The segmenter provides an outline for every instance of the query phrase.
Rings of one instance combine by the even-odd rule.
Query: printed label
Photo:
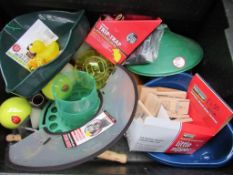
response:
[[[188,134],[186,133],[184,134],[185,131],[182,131],[175,141],[173,143],[167,151],[166,149],[166,153],[176,153],[187,154],[191,154],[197,150],[205,143],[209,140],[211,136],[205,136],[197,135],[196,138],[194,134]]]
[[[109,32],[108,27],[107,27],[102,24],[101,24],[97,30],[99,30],[101,34],[102,34],[107,37],[110,41],[118,47],[120,47],[122,45],[120,41],[112,34]]]
[[[63,140],[66,148],[70,148],[75,147],[92,139],[108,129],[112,126],[113,126],[115,122],[116,122],[114,118],[105,112],[104,112],[100,114],[92,120],[80,128],[79,128],[68,133],[63,135]]]
[[[135,33],[131,33],[127,35],[127,41],[131,44],[135,43],[136,42],[138,37],[137,36]]]
[[[173,63],[175,67],[179,68],[183,68],[185,65],[185,59],[182,57],[177,57],[173,59]]]
[[[227,105],[205,81],[197,74],[198,75],[195,75],[190,83],[188,90],[188,97],[190,100],[191,105],[189,106],[191,107],[190,112],[190,116],[192,115],[194,119],[198,121],[203,123],[206,127],[211,128],[213,129],[214,135],[222,128],[223,128],[232,117],[233,112],[231,108]]]
[[[53,33],[42,21],[38,19],[19,39],[6,53],[6,54],[22,66],[27,69],[28,69],[27,63],[30,61],[28,60],[30,60],[28,47],[36,40],[40,40],[46,45],[50,44],[52,41],[56,41],[58,38],[58,36]]]

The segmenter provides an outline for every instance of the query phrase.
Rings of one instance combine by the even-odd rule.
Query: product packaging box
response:
[[[188,122],[184,120],[171,119],[171,116],[166,109],[166,105],[162,105],[157,111],[157,115],[152,114],[153,110],[150,109],[152,104],[150,100],[150,106],[144,107],[147,106],[141,102],[145,99],[139,99],[137,110],[133,121],[126,134],[130,150],[131,151],[156,152],[187,154],[192,154],[204,145],[209,140],[213,137],[229,122],[232,117],[233,113],[232,109],[218,96],[206,82],[202,79],[200,75],[196,74],[192,79],[188,87],[186,99],[188,103],[184,101],[181,103],[184,108],[180,108],[179,110],[184,112],[187,108],[187,104],[189,103],[188,114],[183,115]],[[158,103],[158,100],[154,99],[154,103]],[[162,97],[163,99],[167,97]]]
[[[162,21],[160,18],[156,19],[144,19],[137,16],[133,18],[127,18],[119,20],[110,16],[106,16],[98,19],[98,20],[84,41],[96,50],[107,59],[111,61],[114,64],[118,63],[122,63],[146,38]]]

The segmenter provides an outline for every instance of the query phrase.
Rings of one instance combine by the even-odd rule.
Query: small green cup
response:
[[[100,101],[96,87],[95,79],[89,74],[82,71],[74,70],[70,72],[58,77],[54,82],[53,87],[52,85],[53,91],[53,95],[55,99],[55,103],[58,111],[58,114],[64,124],[71,129],[77,128],[83,125],[92,119],[97,111],[100,105]]]

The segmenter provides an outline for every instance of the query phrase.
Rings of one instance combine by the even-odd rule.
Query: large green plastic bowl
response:
[[[62,11],[42,11],[23,15],[15,18],[6,25],[1,32],[0,39],[0,64],[1,70],[4,80],[6,87],[6,91],[21,96],[27,97],[31,97],[43,88],[49,81],[53,77],[60,71],[67,62],[69,62],[73,54],[79,47],[83,41],[90,29],[88,21],[84,14],[84,10],[73,13]],[[49,63],[40,67],[34,71],[30,72],[24,68],[12,59],[6,55],[6,51],[18,40],[37,19],[39,19],[49,27],[59,38],[58,42],[61,50],[59,56]]]
[[[176,74],[187,71],[193,68],[194,67],[202,60],[203,56],[203,50],[199,44],[193,40],[184,36],[177,34],[173,32],[167,27],[164,29],[164,33],[161,39],[158,56],[153,62],[149,64],[139,65],[133,65],[127,66],[127,69],[132,72],[139,75],[150,77],[156,77],[167,76]]]

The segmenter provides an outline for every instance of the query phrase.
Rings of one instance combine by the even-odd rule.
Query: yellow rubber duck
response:
[[[28,66],[30,70],[34,70],[39,67],[43,65],[48,63],[58,56],[59,52],[59,46],[57,42],[55,41],[51,42],[50,44],[46,46],[43,42],[39,40],[35,40],[31,45],[29,48],[29,50],[32,54],[36,55],[28,62]]]

